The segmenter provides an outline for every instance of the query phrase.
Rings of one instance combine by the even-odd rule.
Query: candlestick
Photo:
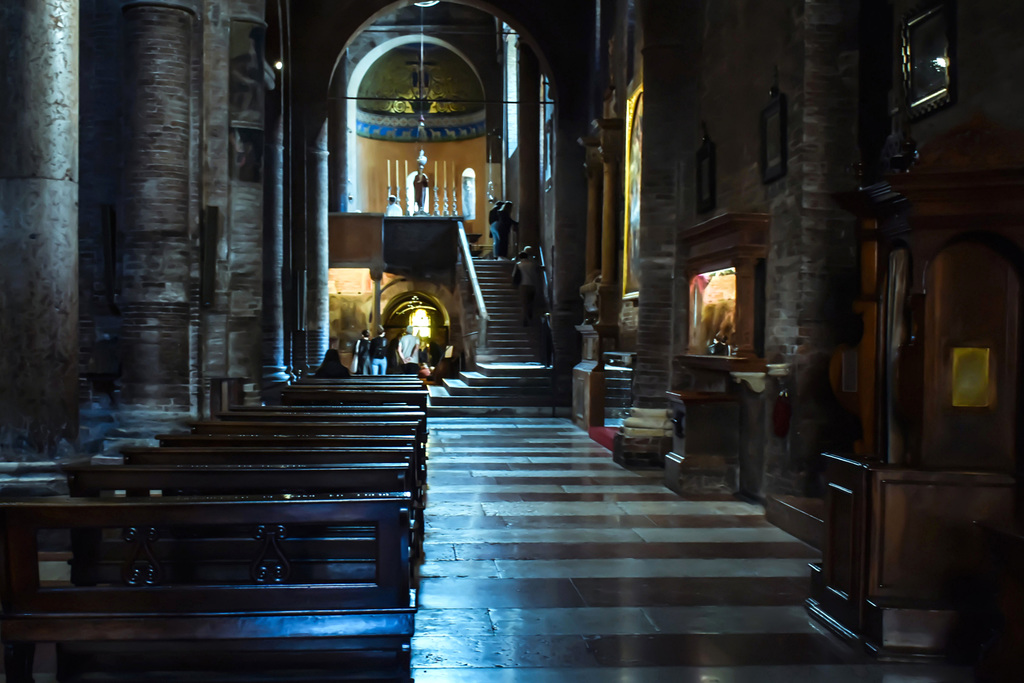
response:
[[[389,195],[390,193],[390,189],[392,184],[391,181],[391,173],[390,160],[388,160],[387,163],[387,183],[389,190]]]
[[[438,175],[437,171],[438,167],[437,162],[435,159],[434,168],[434,172],[432,180],[432,185],[437,186],[438,184]]]
[[[446,191],[448,186],[447,179],[447,166],[448,168],[447,162],[443,162],[444,183],[444,187]]]

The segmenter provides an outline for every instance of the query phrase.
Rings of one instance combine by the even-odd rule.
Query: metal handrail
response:
[[[486,306],[473,261],[468,241],[462,221],[458,221],[458,235],[460,247],[478,310],[478,320],[479,334],[478,347],[486,345],[488,318]]]

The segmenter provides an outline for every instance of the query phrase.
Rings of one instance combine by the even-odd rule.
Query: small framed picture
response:
[[[787,113],[786,96],[773,87],[771,94],[771,99],[768,105],[762,110],[760,118],[761,148],[760,163],[763,183],[769,183],[782,177],[786,174],[787,166]]]
[[[697,213],[704,213],[714,210],[716,203],[716,185],[715,146],[708,133],[706,124],[702,124],[703,128],[703,137],[702,142],[696,153],[696,187]]]
[[[903,17],[901,42],[904,92],[911,119],[917,119],[954,103],[956,96],[956,42],[955,38],[956,8],[953,0],[944,0],[917,8]]]

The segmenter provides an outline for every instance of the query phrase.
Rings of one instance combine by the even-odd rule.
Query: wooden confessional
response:
[[[1021,439],[1022,277],[1024,273],[1024,137],[979,117],[926,144],[916,167],[883,183],[840,196],[838,201],[860,218],[861,294],[854,307],[864,322],[859,346],[839,348],[832,362],[832,385],[841,402],[859,417],[863,433],[852,454],[826,454],[824,559],[812,572],[811,612],[835,631],[886,657],[962,655],[964,659],[976,659],[986,638],[992,638],[992,530],[1013,526],[1022,464]]]

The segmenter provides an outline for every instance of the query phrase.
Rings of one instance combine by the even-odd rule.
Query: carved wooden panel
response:
[[[920,466],[927,468],[967,468],[1013,472],[1016,453],[1020,290],[1019,279],[1011,264],[995,250],[981,243],[963,242],[948,247],[938,254],[927,270],[924,347],[923,427]],[[969,406],[962,396],[968,373],[984,384],[973,389]],[[963,359],[987,358],[986,367],[973,374],[963,369],[978,363],[964,363]]]
[[[960,582],[981,574],[989,559],[983,540],[975,521],[1002,521],[1012,518],[1014,481],[1010,476],[969,472],[929,472],[901,469],[880,469],[872,471],[871,554],[869,566],[869,597],[940,602],[951,600]]]

